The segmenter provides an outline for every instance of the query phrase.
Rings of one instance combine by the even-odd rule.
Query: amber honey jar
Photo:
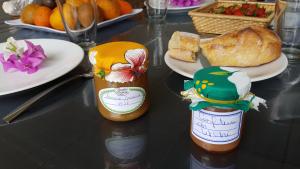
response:
[[[100,45],[90,49],[89,56],[90,61],[93,65],[95,94],[97,101],[98,109],[101,115],[107,119],[114,121],[127,121],[135,119],[143,115],[148,109],[149,105],[147,72],[148,64],[148,52],[144,45],[133,42],[127,42],[113,42]]]
[[[248,111],[251,108],[258,110],[259,103],[266,105],[265,100],[256,96],[250,92],[251,84],[251,80],[246,73],[219,67],[210,67],[197,71],[194,75],[194,80],[186,81],[184,85],[185,91],[181,92],[184,98],[191,100],[190,108],[192,112],[190,134],[192,140],[200,147],[210,152],[216,152],[218,153],[231,151],[239,145],[242,133],[244,118],[244,113]]]

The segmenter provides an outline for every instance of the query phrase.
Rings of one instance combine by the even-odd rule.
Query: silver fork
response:
[[[57,88],[69,82],[79,78],[91,78],[93,77],[93,73],[91,72],[87,73],[86,73],[73,76],[55,85],[36,95],[27,101],[25,102],[14,110],[12,111],[3,118],[4,121],[8,123],[12,122],[15,119],[19,116],[33,104],[41,98]]]

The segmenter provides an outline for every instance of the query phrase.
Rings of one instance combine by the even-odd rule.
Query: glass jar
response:
[[[192,111],[190,135],[193,141],[199,146],[208,151],[213,152],[226,152],[230,151],[234,149],[239,145],[243,123],[243,111],[230,108],[211,107],[207,107],[197,111]]]
[[[148,93],[147,78],[147,74],[143,74],[138,78],[132,81],[133,82],[121,83],[109,82],[97,76],[94,78],[94,82],[96,93],[99,93],[99,97],[97,97],[97,101],[98,109],[102,116],[109,120],[116,121],[127,121],[135,119],[141,116],[148,110],[149,106],[149,98],[147,94]],[[117,105],[113,108],[108,104],[112,103]],[[128,105],[134,102],[135,105]],[[130,96],[135,97],[130,99]]]
[[[90,49],[89,54],[90,60],[94,68],[94,84],[98,108],[101,115],[107,119],[114,121],[127,121],[135,119],[143,115],[147,111],[149,106],[148,87],[147,73],[148,59],[148,54],[147,50],[143,45],[133,42],[113,42],[105,44]]]
[[[261,104],[266,107],[266,101],[250,92],[251,86],[251,80],[245,72],[236,71],[235,69],[220,67],[209,67],[197,71],[194,75],[193,80],[185,81],[184,86],[185,91],[180,92],[185,99],[192,101],[189,107],[192,111],[190,135],[192,139],[197,145],[210,152],[226,152],[232,150],[238,146],[240,141],[243,121],[244,121],[243,113],[248,111],[251,108],[258,110],[258,106]]]

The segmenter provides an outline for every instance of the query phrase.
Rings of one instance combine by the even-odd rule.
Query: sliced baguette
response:
[[[176,49],[171,49],[167,51],[167,55],[168,55],[173,58],[179,60],[189,62],[196,62],[196,56],[194,52],[188,50]]]
[[[200,39],[199,35],[194,34],[185,32],[181,32],[177,31],[175,32],[174,32],[169,42],[168,47],[170,49],[178,49],[189,50],[193,52],[198,52],[199,50]]]

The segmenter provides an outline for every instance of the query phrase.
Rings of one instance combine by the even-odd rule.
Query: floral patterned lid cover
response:
[[[107,43],[94,47],[89,50],[89,61],[93,64],[94,68],[94,73],[95,75],[104,79],[110,82],[116,82],[120,83],[131,82],[136,78],[137,78],[142,74],[146,72],[148,65],[148,52],[144,45],[138,43],[125,41],[119,42],[113,42]]]
[[[251,86],[251,81],[247,74],[244,72],[235,71],[234,69],[222,67],[210,67],[199,70],[195,73],[193,80],[185,81],[184,86],[185,91],[181,92],[185,99],[190,99],[192,102],[190,106],[191,110],[197,110],[212,106],[224,107],[237,109],[247,111],[251,108],[258,110],[259,103],[266,106],[266,101],[263,99],[256,96],[250,92]]]

